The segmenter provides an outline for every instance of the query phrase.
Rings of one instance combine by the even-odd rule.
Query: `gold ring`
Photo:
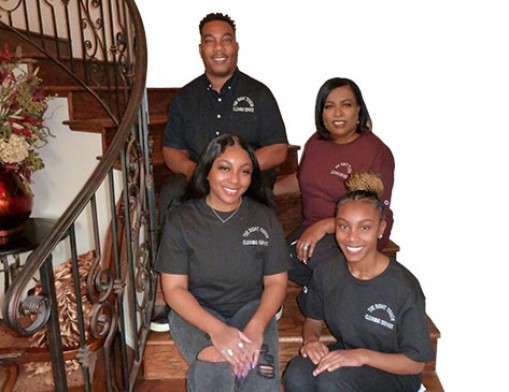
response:
[[[311,245],[309,243],[305,243],[303,247],[304,250],[309,250]]]

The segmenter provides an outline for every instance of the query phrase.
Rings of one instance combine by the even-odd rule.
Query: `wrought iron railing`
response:
[[[139,373],[155,296],[156,278],[152,271],[156,245],[155,203],[147,125],[147,107],[145,89],[147,58],[145,37],[142,21],[134,0],[85,0],[52,2],[43,0],[2,0],[0,4],[0,35],[21,42],[24,47],[38,50],[43,59],[48,59],[59,68],[58,80],[66,82],[58,88],[84,92],[102,109],[104,122],[116,131],[92,175],[56,223],[54,229],[30,255],[11,283],[4,298],[3,310],[4,326],[27,338],[44,332],[46,344],[36,349],[31,347],[4,349],[0,352],[0,365],[10,369],[16,376],[19,366],[35,361],[50,361],[55,391],[67,391],[70,387],[68,361],[78,365],[81,376],[81,390],[133,390]],[[71,257],[69,262],[75,294],[77,340],[71,348],[62,340],[55,275],[52,255],[58,244],[68,243]],[[94,248],[85,278],[80,278],[81,258],[78,253],[81,238],[76,233],[76,221],[83,213],[89,216]],[[102,216],[98,204],[97,191],[104,182],[108,186],[107,216]],[[107,238],[101,238],[98,221],[107,218],[110,223]],[[40,273],[40,288],[33,290],[33,278]],[[122,186],[114,185],[120,172]],[[17,380],[9,380],[9,388]]]

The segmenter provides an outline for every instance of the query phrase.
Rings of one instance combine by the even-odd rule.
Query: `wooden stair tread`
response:
[[[166,380],[142,380],[136,387],[136,392],[164,392],[168,391],[177,392],[186,392],[186,379],[168,379]],[[437,374],[435,371],[424,371],[422,375],[422,381],[426,388],[426,392],[443,392],[444,390]],[[281,391],[284,391],[281,386]]]
[[[150,332],[147,343],[144,364],[144,376],[146,380],[163,379],[175,379],[184,378],[188,367],[178,351],[169,333]],[[293,282],[289,282],[282,316],[278,323],[279,329],[279,359],[281,371],[289,360],[298,354],[298,350],[302,342],[301,330],[304,318],[297,306],[296,297],[300,290],[299,286]],[[429,391],[443,391],[435,369],[435,361],[426,364],[423,374],[423,382]],[[437,346],[437,340],[441,335],[432,320],[428,317],[430,333],[436,351]],[[335,342],[334,338],[324,325],[323,333],[321,340],[325,343]]]
[[[425,369],[422,374],[422,383],[425,387],[427,392],[443,392],[444,390],[437,373],[435,370]]]
[[[72,130],[94,132],[100,132],[113,131],[117,128],[111,118],[104,118],[85,119],[71,120],[66,120],[62,122],[69,126]],[[162,115],[150,115],[148,121],[149,126],[161,125],[165,125],[167,121],[167,117]]]

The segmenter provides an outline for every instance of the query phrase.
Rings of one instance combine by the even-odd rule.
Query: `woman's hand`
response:
[[[313,341],[309,342],[302,345],[299,351],[302,356],[308,358],[316,365],[320,362],[321,359],[329,353],[329,348],[318,340]]]
[[[317,366],[313,372],[313,376],[317,376],[321,373],[325,371],[331,372],[345,366],[354,367],[358,367],[364,365],[367,360],[362,350],[351,349],[353,350],[335,350],[322,357]]]
[[[226,349],[223,354],[227,356],[226,360],[232,364],[234,372],[237,378],[242,378],[246,377],[250,370],[255,368],[258,361],[260,348],[263,342],[263,334],[251,334],[244,329],[244,333],[237,331],[244,339],[237,342],[237,347],[238,351],[231,349],[233,355],[229,355],[230,351]]]
[[[295,244],[297,257],[301,262],[306,263],[308,259],[312,257],[316,245],[328,232],[329,227],[330,223],[328,220],[322,220],[313,224],[303,231],[300,237]]]
[[[233,327],[224,324],[222,328],[216,331],[211,337],[212,342],[217,351],[220,352],[225,360],[235,367],[243,367],[250,366],[250,361],[248,356],[246,353],[246,346],[253,344],[245,334]]]
[[[250,366],[242,371],[241,376],[245,376],[249,371],[257,366],[260,356],[260,351],[262,348],[264,332],[269,324],[274,318],[276,312],[281,305],[286,294],[287,284],[287,272],[277,273],[278,274],[264,276],[264,289],[260,300],[260,304],[250,320],[245,327],[243,331],[244,335],[251,341],[244,345],[244,352],[248,359]]]
[[[251,344],[246,345],[245,350],[246,354],[250,361],[252,369],[257,365],[259,359],[260,351],[261,347],[263,343],[263,332],[258,332],[250,331],[247,327],[244,331],[245,335],[248,336],[251,341]]]

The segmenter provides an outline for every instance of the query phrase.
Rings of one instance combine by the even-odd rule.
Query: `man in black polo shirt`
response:
[[[211,13],[204,17],[199,24],[200,38],[199,50],[206,72],[182,88],[174,98],[169,110],[168,119],[164,133],[163,154],[167,166],[175,175],[169,176],[161,186],[159,216],[160,231],[164,224],[167,212],[172,202],[179,199],[183,194],[188,181],[192,176],[197,162],[204,148],[213,137],[223,133],[235,133],[254,147],[261,170],[263,182],[272,201],[272,189],[276,177],[274,169],[286,159],[288,143],[284,123],[277,103],[269,88],[262,83],[241,72],[237,67],[239,45],[236,40],[236,23],[227,15],[220,13]],[[159,319],[160,328],[154,321],[151,325],[152,330],[167,330],[167,321],[164,314]]]

